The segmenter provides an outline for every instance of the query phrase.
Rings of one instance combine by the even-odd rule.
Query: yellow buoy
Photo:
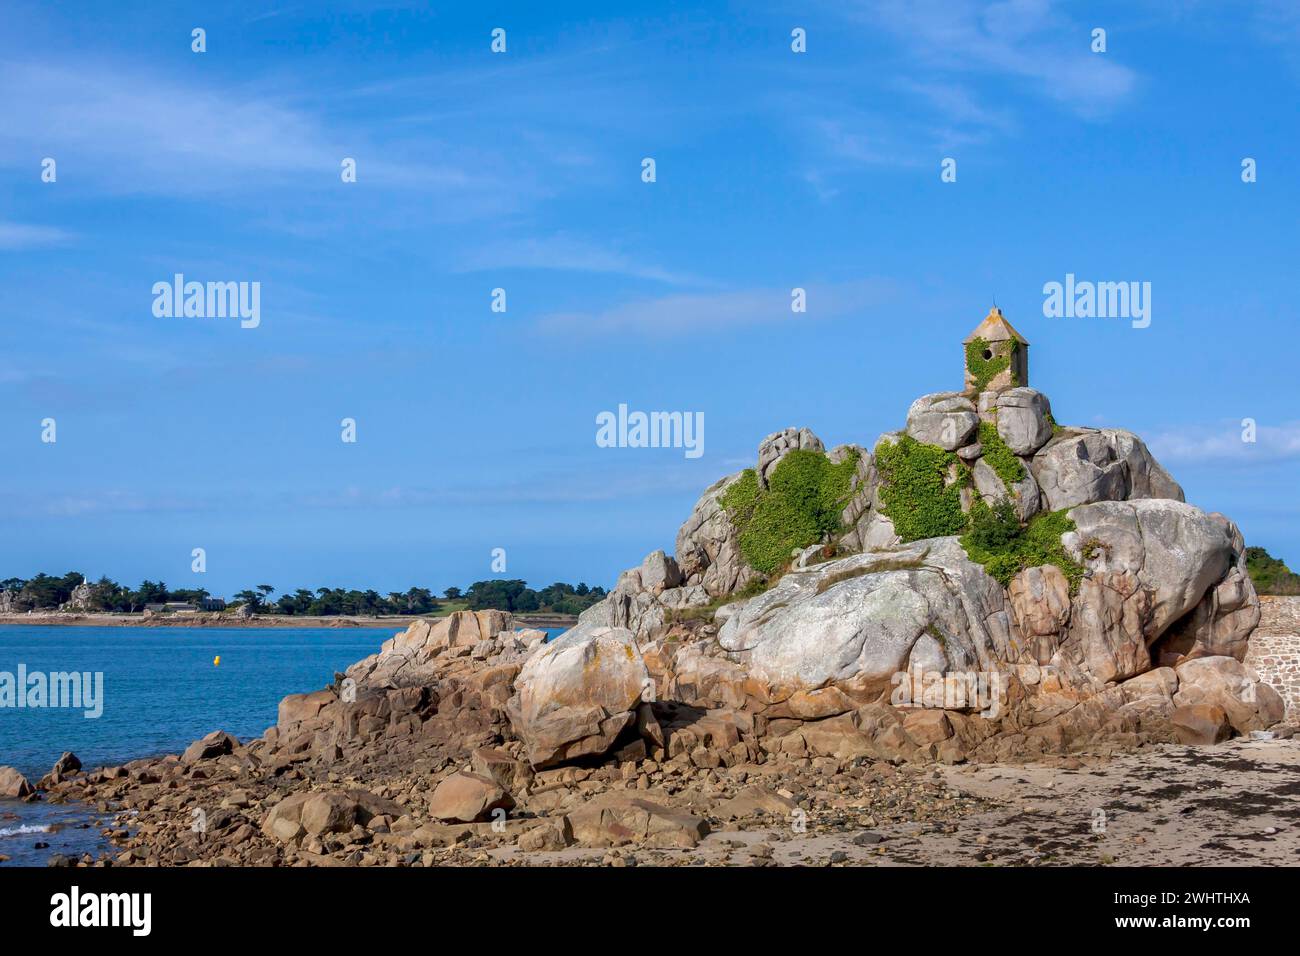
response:
[[[220,655],[214,656],[213,665],[215,666],[219,666],[221,661]]]

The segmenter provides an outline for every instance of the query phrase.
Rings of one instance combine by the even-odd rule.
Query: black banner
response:
[[[792,919],[805,931],[853,924],[903,927],[916,944],[943,944],[950,934],[1013,932],[1043,930],[1074,942],[1100,938],[1174,939],[1196,934],[1230,943],[1241,933],[1289,926],[1294,894],[1283,872],[1263,869],[869,868],[708,868],[684,867],[577,867],[246,869],[8,869],[0,868],[0,907],[9,941],[111,939],[118,945],[193,943],[226,936],[256,942],[367,942],[409,932],[461,932],[476,925],[535,938],[564,929],[628,932],[640,924],[665,930],[677,919],[714,924],[728,938],[779,932],[781,919]]]

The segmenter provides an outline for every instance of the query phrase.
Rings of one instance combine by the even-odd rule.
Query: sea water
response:
[[[86,769],[167,753],[179,753],[192,741],[218,729],[242,739],[258,736],[276,722],[278,701],[285,695],[321,689],[354,662],[378,651],[382,642],[400,631],[400,627],[368,628],[271,628],[87,627],[0,625],[0,673],[17,674],[21,663],[28,674],[77,673],[103,675],[102,714],[87,719],[85,709],[0,706],[0,765],[14,766],[35,785],[65,750],[76,754]],[[79,804],[58,806],[0,799],[0,856],[11,857],[7,865],[43,865],[51,853],[96,854],[107,846],[98,835],[107,818]],[[564,629],[548,629],[550,638]]]

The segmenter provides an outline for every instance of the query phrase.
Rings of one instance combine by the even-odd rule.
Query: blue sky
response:
[[[475,4],[431,12],[422,4],[209,5],[184,2],[50,5],[9,0],[0,45],[1,496],[0,577],[70,569],[227,593],[249,586],[445,587],[491,576],[491,549],[506,549],[509,577],[605,583],[673,536],[706,484],[751,463],[762,436],[789,425],[811,427],[827,444],[866,443],[901,424],[914,396],[961,386],[961,340],[995,300],[1031,343],[1031,378],[1064,423],[1128,427],[1145,436],[1197,505],[1236,518],[1249,539],[1300,565],[1296,254],[1300,17],[1291,3],[1178,3]],[[151,286],[180,272],[195,280],[261,282],[261,323],[153,316]],[[596,447],[596,414],[618,408],[704,412],[706,452]],[[1152,283],[1152,321],[1043,317],[1043,285],[1065,278]],[[808,289],[808,312],[790,312],[791,288]],[[207,574],[190,573],[193,547],[207,550]],[[341,182],[342,158],[357,159],[358,182]],[[191,53],[192,28],[207,30],[207,53]],[[342,418],[357,419],[357,442],[340,441]],[[1257,160],[1258,182],[1241,182],[1242,158]],[[1258,422],[1257,443],[1239,440],[1244,417]],[[940,182],[942,159],[957,160],[957,182]],[[793,28],[807,30],[807,53],[790,51]],[[1093,28],[1107,30],[1107,52],[1090,52]],[[57,182],[41,182],[42,158],[57,160]],[[506,29],[506,53],[491,53],[491,30]],[[57,443],[40,441],[44,418],[57,420]],[[655,158],[657,182],[641,181],[642,158]],[[507,313],[489,309],[496,287],[507,290]]]

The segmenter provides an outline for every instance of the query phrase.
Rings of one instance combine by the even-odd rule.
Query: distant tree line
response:
[[[99,611],[132,612],[139,611],[149,604],[171,602],[185,602],[197,604],[210,595],[206,589],[169,590],[164,583],[146,580],[136,589],[125,587],[106,577],[101,577],[98,581],[90,584],[90,597],[86,607]],[[41,573],[30,579],[12,577],[0,581],[0,591],[12,592],[10,607],[16,611],[56,609],[70,599],[75,588],[82,583],[83,575],[79,572],[71,571],[61,576]]]
[[[302,616],[358,615],[362,616],[430,614],[443,607],[430,589],[416,587],[383,595],[376,591],[339,588],[299,589],[273,597],[276,588],[266,583],[234,593],[231,605],[247,605],[256,613]],[[556,583],[540,590],[529,588],[523,580],[492,580],[475,582],[465,591],[451,586],[442,593],[446,602],[462,603],[470,610],[496,609],[522,613],[528,612],[577,614],[606,596],[604,588]],[[111,612],[140,612],[149,604],[180,602],[201,606],[210,593],[207,589],[169,589],[165,583],[146,580],[135,590],[104,577],[90,584],[89,610]],[[74,571],[58,576],[41,573],[30,579],[13,577],[0,581],[0,591],[9,592],[9,606],[12,611],[53,610],[68,602],[84,576]]]
[[[539,591],[529,588],[523,580],[492,580],[473,582],[465,596],[471,610],[496,609],[519,613],[544,612],[576,615],[604,598],[607,592],[601,587],[589,588],[584,582],[574,586],[563,583],[555,583]]]

